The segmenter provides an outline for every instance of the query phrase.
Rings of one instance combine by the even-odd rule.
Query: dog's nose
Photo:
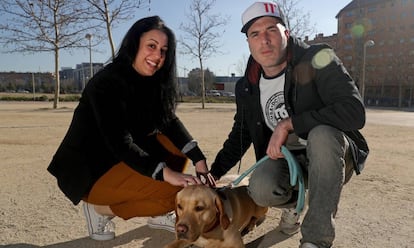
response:
[[[178,224],[176,228],[176,232],[180,234],[186,234],[188,231],[188,226],[184,224]]]

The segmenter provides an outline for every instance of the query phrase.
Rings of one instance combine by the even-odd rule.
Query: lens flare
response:
[[[333,50],[330,48],[325,48],[321,50],[316,54],[314,56],[312,59],[312,66],[316,69],[322,69],[333,61],[335,55],[334,54]]]
[[[351,30],[352,37],[357,38],[361,38],[363,36],[366,31],[363,25],[361,24],[357,24],[353,26]]]

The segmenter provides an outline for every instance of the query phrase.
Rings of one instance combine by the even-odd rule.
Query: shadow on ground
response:
[[[160,247],[160,248],[172,240],[173,237],[171,233],[164,231],[151,229],[146,226],[143,226],[117,236],[114,240],[106,241],[97,241],[93,240],[88,237],[63,242],[59,243],[41,246],[34,245],[30,244],[11,244],[0,247],[9,248],[33,248],[37,247],[54,248],[72,248],[95,247],[104,248],[119,247],[131,243],[137,243],[136,247],[146,247],[150,248]],[[138,245],[139,242],[142,246]]]
[[[95,241],[87,237],[69,241],[53,244],[42,246],[21,243],[4,245],[0,247],[9,248],[35,248],[39,247],[54,248],[80,248],[84,247],[101,248],[106,248],[119,247],[123,245],[137,243],[136,247],[160,248],[169,243],[173,237],[171,233],[164,231],[151,229],[146,226],[144,226],[119,235],[114,240],[108,241]],[[281,233],[276,229],[265,234],[246,244],[246,248],[270,247],[291,237]]]

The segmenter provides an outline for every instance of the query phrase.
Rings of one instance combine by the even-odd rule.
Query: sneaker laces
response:
[[[298,223],[300,215],[299,217],[299,215],[295,209],[283,209],[282,212],[281,218],[281,222],[284,223],[291,225],[294,225]]]
[[[165,217],[166,222],[168,222],[175,223],[176,217],[175,212],[170,212],[166,214]]]
[[[100,216],[98,222],[98,232],[106,233],[107,232],[114,232],[115,230],[115,223],[111,220],[115,217],[111,216]]]

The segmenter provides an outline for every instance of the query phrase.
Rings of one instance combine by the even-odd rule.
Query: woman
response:
[[[125,219],[140,216],[156,216],[168,213],[174,209],[174,199],[178,191],[189,184],[202,184],[201,180],[194,176],[182,173],[188,157],[194,163],[196,173],[205,175],[208,171],[204,155],[182,123],[175,115],[176,93],[174,80],[176,71],[175,58],[176,43],[174,35],[158,16],[140,19],[132,26],[125,36],[115,58],[89,81],[75,110],[72,122],[66,135],[47,170],[56,177],[60,188],[69,199],[76,205],[82,200],[90,237],[97,240],[109,240],[115,237],[111,220],[115,215]],[[166,223],[168,219],[152,219],[152,227],[169,228],[175,223]]]

